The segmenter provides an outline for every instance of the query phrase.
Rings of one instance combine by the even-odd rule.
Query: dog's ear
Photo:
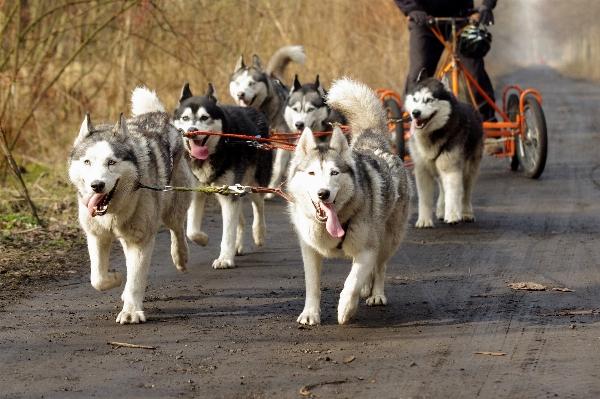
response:
[[[128,136],[129,135],[125,119],[122,112],[121,114],[120,112],[119,118],[112,132],[115,137],[120,137],[124,138]]]
[[[216,103],[218,101],[216,96],[216,92],[213,85],[209,81],[207,91],[205,95],[208,99]]]
[[[422,68],[417,77],[415,81],[417,83],[418,83],[427,78],[428,76],[426,68]]]
[[[82,124],[78,135],[75,141],[75,143],[79,142],[80,141],[84,138],[90,135],[93,131],[93,126],[90,118],[90,114],[86,112],[86,115]]]
[[[345,152],[349,150],[349,144],[340,127],[336,122],[333,127],[333,131],[329,146],[333,150],[339,154],[343,154]]]
[[[325,98],[327,93],[325,89],[323,87],[320,82],[319,75],[316,75],[315,85],[317,89],[317,90],[321,96],[321,97]]]
[[[296,74],[294,78],[293,87],[292,91],[295,91],[300,89],[301,87],[301,85],[298,79],[298,75]]]
[[[180,104],[187,99],[191,97],[193,97],[193,95],[189,87],[189,83],[186,82],[182,87],[181,96],[179,100],[179,104]]]
[[[253,67],[259,71],[264,71],[264,68],[262,62],[261,62],[259,57],[255,54],[253,57]]]
[[[449,92],[451,92],[450,84],[447,75],[444,75],[440,80],[440,81],[444,87],[445,90]]]
[[[243,55],[240,55],[240,56],[237,61],[234,68],[234,72],[235,72],[246,67],[245,66],[243,59]]]
[[[306,127],[303,132],[297,144],[295,151],[295,155],[305,155],[309,153],[309,151],[315,150],[317,146],[312,130],[310,128]]]

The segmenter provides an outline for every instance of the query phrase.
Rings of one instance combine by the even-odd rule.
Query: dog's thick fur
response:
[[[414,163],[419,206],[416,228],[434,227],[433,212],[434,180],[438,180],[439,192],[436,214],[437,218],[453,225],[460,221],[471,222],[475,221],[471,201],[472,189],[482,161],[484,136],[481,117],[474,106],[457,100],[445,83],[433,78],[421,77],[415,86],[406,96],[404,106],[412,118],[409,146],[411,157]]]
[[[329,107],[325,100],[327,92],[320,82],[319,76],[317,75],[315,82],[302,84],[299,82],[298,75],[295,75],[294,81],[288,97],[286,103],[284,114],[288,127],[293,131],[301,133],[307,126],[313,133],[317,132],[330,131],[334,123],[346,125],[347,121],[342,114]],[[318,136],[321,141],[329,141],[330,135]]]
[[[351,145],[336,125],[329,143],[317,143],[311,130],[306,127],[299,141],[288,171],[288,190],[295,200],[289,204],[289,213],[300,242],[306,277],[306,300],[304,309],[297,321],[302,324],[315,325],[321,322],[320,286],[323,257],[344,257],[352,259],[352,268],[341,293],[338,308],[338,323],[347,323],[357,311],[360,295],[367,297],[366,304],[370,306],[387,304],[384,289],[386,263],[396,251],[403,238],[407,224],[411,191],[409,177],[401,159],[393,154],[389,137],[386,115],[376,94],[366,86],[347,77],[334,83],[328,95],[328,104],[348,118],[351,128]]]
[[[251,106],[265,114],[269,121],[270,129],[279,132],[290,132],[291,130],[286,121],[284,115],[285,104],[290,88],[283,83],[284,70],[291,61],[301,65],[305,64],[306,56],[302,46],[284,46],[273,54],[265,68],[257,55],[253,55],[253,65],[246,66],[241,55],[238,60],[230,77],[230,94],[239,106]],[[273,172],[269,187],[278,187],[281,182],[290,158],[290,152],[282,149],[276,149]],[[272,194],[266,197],[271,198]]]
[[[126,259],[127,279],[122,296],[123,308],[115,320],[121,324],[146,322],[146,317],[142,306],[156,233],[161,221],[171,230],[171,253],[174,264],[181,271],[186,271],[188,259],[188,246],[185,238],[184,225],[185,216],[192,197],[189,192],[158,192],[139,188],[139,184],[162,186],[166,185],[187,186],[192,183],[193,178],[184,158],[184,149],[178,132],[172,124],[170,117],[154,93],[138,87],[132,94],[132,118],[127,120],[121,115],[116,125],[105,124],[93,125],[87,114],[70,152],[68,163],[69,176],[77,190],[79,201],[79,221],[86,234],[91,266],[91,285],[98,290],[103,291],[121,286],[123,277],[120,272],[108,268],[112,242],[117,238],[123,247]]]
[[[272,164],[272,153],[249,145],[246,139],[227,138],[216,135],[199,135],[192,139],[183,138],[189,165],[200,186],[230,186],[236,184],[265,187],[271,178]],[[194,96],[187,83],[183,86],[179,104],[174,112],[173,119],[175,126],[185,131],[191,131],[227,133],[249,136],[249,140],[254,136],[269,138],[268,121],[264,115],[254,108],[218,104],[212,84],[209,84],[205,96]],[[243,254],[245,227],[245,221],[241,208],[241,199],[233,195],[228,196],[216,194],[222,210],[223,222],[223,232],[220,255],[212,264],[212,268],[235,268],[234,256]],[[187,231],[188,238],[198,245],[206,246],[209,237],[201,229],[205,199],[207,194],[195,192],[188,214]],[[264,243],[266,228],[264,209],[264,194],[252,193],[248,195],[252,202],[254,216],[252,230],[255,244],[261,247]]]

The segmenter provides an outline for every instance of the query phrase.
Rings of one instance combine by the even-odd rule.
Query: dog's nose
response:
[[[298,130],[303,130],[305,125],[304,122],[297,122],[296,121],[295,126]]]
[[[322,200],[327,200],[330,196],[330,191],[326,189],[319,189],[317,193],[319,199]]]
[[[104,181],[96,180],[91,183],[91,186],[95,193],[101,193],[104,189],[105,185]]]
[[[244,99],[245,96],[244,92],[238,92],[237,95],[238,99]]]
[[[421,111],[419,110],[413,110],[412,112],[412,116],[416,118],[417,118],[421,115]]]
[[[192,126],[190,127],[188,127],[187,131],[190,132],[195,132],[199,130],[196,127]]]

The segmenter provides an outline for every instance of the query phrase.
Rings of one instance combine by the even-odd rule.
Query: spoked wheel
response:
[[[511,94],[508,98],[507,102],[506,113],[508,117],[511,122],[515,122],[517,116],[519,112],[519,97],[515,94]],[[513,171],[517,171],[519,164],[519,160],[515,150],[515,155],[510,158],[510,169]]]
[[[521,135],[517,136],[515,142],[516,152],[519,163],[526,176],[533,179],[537,179],[542,173],[545,167],[547,155],[547,129],[545,117],[541,106],[535,97],[529,96],[524,99],[524,127],[525,125],[524,139],[521,139]]]
[[[400,106],[394,98],[388,98],[384,100],[384,107],[388,116],[391,138],[392,146],[395,153],[397,155],[403,160],[405,155],[404,128],[404,125],[402,121],[402,112]]]

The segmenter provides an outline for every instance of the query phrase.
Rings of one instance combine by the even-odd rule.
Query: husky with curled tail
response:
[[[350,145],[339,126],[335,126],[330,142],[318,143],[309,127],[303,131],[288,171],[288,190],[295,200],[289,204],[289,215],[300,242],[305,271],[306,289],[305,307],[297,320],[300,324],[316,325],[321,322],[320,289],[323,258],[344,257],[352,260],[352,268],[341,292],[338,308],[338,322],[345,325],[355,314],[359,304],[359,296],[365,297],[367,306],[387,305],[384,288],[386,264],[396,251],[403,239],[407,225],[411,192],[410,180],[402,160],[393,154],[388,131],[386,114],[376,94],[366,85],[347,78],[334,82],[327,96],[328,105],[346,117],[351,127]]]
[[[170,115],[160,102],[155,93],[143,88],[136,88],[132,96],[132,119],[126,119],[121,115],[116,124],[105,124],[93,125],[88,114],[85,118],[69,155],[68,164],[69,177],[76,188],[79,202],[79,221],[86,234],[91,266],[91,285],[99,291],[105,291],[122,285],[123,277],[119,271],[109,269],[109,257],[113,241],[118,238],[123,248],[126,260],[127,278],[122,296],[123,308],[115,320],[121,324],[146,322],[146,317],[143,310],[143,299],[157,230],[161,221],[171,230],[171,255],[176,268],[183,272],[187,271],[188,249],[184,229],[186,213],[191,201],[191,192],[160,192],[142,189],[140,185],[165,186],[190,186],[193,182],[193,177],[184,157],[185,152],[179,132],[172,124]]]

